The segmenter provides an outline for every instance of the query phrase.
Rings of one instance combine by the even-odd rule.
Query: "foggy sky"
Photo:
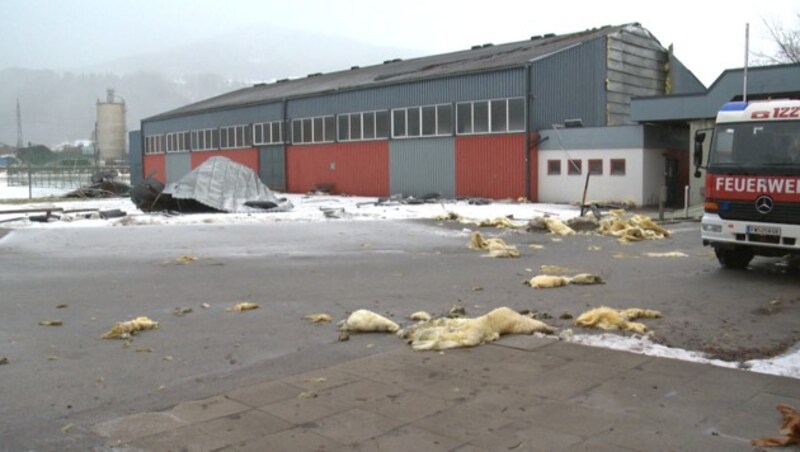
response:
[[[800,2],[793,0],[775,0],[756,2],[708,2],[677,0],[672,2],[567,0],[552,2],[494,0],[490,2],[410,0],[399,2],[380,2],[373,0],[296,0],[292,2],[269,0],[0,0],[0,68],[17,67],[41,69],[76,70],[114,59],[164,50],[252,26],[276,26],[349,38],[376,45],[419,50],[418,56],[465,49],[474,44],[511,42],[546,33],[567,33],[600,26],[639,22],[666,46],[674,43],[676,56],[708,87],[726,68],[743,67],[745,23],[750,22],[751,51],[771,52],[762,20],[779,21],[789,28],[796,28]]]

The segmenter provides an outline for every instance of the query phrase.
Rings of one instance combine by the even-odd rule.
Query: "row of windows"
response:
[[[626,159],[609,159],[610,170],[609,175],[626,175]],[[567,175],[583,175],[583,160],[579,159],[566,159]],[[588,159],[587,163],[589,175],[604,175],[604,161],[601,159]],[[547,160],[547,175],[562,175],[562,160]]]
[[[291,120],[291,143],[296,144],[306,144],[357,141],[396,138],[428,137],[457,135],[521,132],[525,130],[525,103],[523,97],[455,103],[455,113],[453,104],[445,104],[391,109],[391,122],[389,110],[363,112],[295,119]],[[283,121],[274,121],[247,125],[240,125],[172,133],[145,137],[145,154],[194,150],[234,149],[256,145],[281,144],[285,142]]]

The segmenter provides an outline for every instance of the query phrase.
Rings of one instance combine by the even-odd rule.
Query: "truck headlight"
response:
[[[704,232],[721,233],[722,229],[722,225],[718,224],[713,224],[705,223],[701,225]]]

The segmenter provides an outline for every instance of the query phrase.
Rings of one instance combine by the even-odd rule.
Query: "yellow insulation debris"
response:
[[[543,220],[549,231],[554,234],[564,236],[571,235],[575,235],[576,233],[573,229],[557,218],[545,217]]]
[[[260,307],[258,304],[251,302],[242,302],[226,309],[228,311],[241,312],[253,310],[257,309]]]
[[[545,323],[520,314],[507,307],[502,307],[476,318],[440,318],[411,326],[396,333],[411,345],[414,350],[441,350],[464,347],[471,347],[497,340],[500,336],[510,334],[531,334],[535,332],[550,333],[554,330]]]
[[[479,232],[476,231],[472,233],[471,239],[467,246],[472,249],[489,251],[485,256],[499,258],[517,258],[521,255],[515,246],[507,245],[501,238],[486,238]]]
[[[663,315],[658,311],[635,308],[617,310],[603,306],[583,313],[575,320],[574,324],[578,326],[599,328],[605,330],[616,330],[631,331],[641,334],[645,334],[649,329],[642,323],[631,321],[640,318],[659,318]]]
[[[104,334],[101,338],[106,339],[126,339],[140,331],[156,329],[158,328],[158,323],[146,317],[142,316],[128,321],[116,323],[109,331]]]
[[[318,313],[316,314],[311,314],[304,316],[304,319],[309,320],[310,322],[319,324],[322,323],[329,323],[334,319],[329,314],[323,313]]]
[[[643,215],[634,215],[626,220],[622,215],[614,215],[600,221],[598,232],[605,235],[611,235],[617,237],[620,243],[626,243],[645,240],[649,240],[662,239],[669,236],[670,232],[656,223],[648,217]]]
[[[400,329],[397,323],[369,310],[360,309],[350,314],[347,318],[339,323],[339,331],[360,333],[373,332],[388,332],[392,333],[396,332]]]

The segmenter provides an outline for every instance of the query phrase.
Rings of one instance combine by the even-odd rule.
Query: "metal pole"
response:
[[[689,193],[690,187],[689,185],[685,185],[684,194],[684,213],[685,218],[689,219]]]
[[[747,103],[747,85],[748,75],[749,53],[749,23],[746,23],[745,40],[744,70],[743,75],[743,101]]]
[[[29,195],[29,199],[32,199],[32,150],[30,144],[28,147],[28,179]]]

